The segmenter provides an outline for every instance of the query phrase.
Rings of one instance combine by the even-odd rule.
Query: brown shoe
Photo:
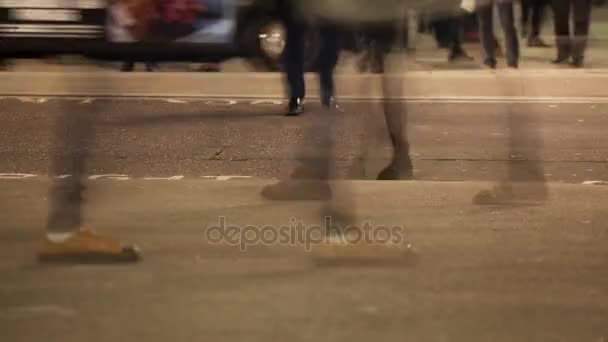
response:
[[[402,264],[408,264],[414,261],[415,255],[410,244],[403,243],[366,241],[366,239],[357,240],[347,239],[344,235],[330,236],[323,242],[312,247],[313,262],[322,266],[351,265],[369,265]]]
[[[66,240],[61,242],[54,242],[46,238],[38,255],[39,262],[75,263],[88,264],[101,264],[134,262],[140,259],[139,249],[135,246],[124,247],[114,240],[108,237],[100,235],[88,229],[81,229],[76,232]]]

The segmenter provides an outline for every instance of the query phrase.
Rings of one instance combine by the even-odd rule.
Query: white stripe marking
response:
[[[201,176],[201,178],[212,179],[214,179],[220,181],[226,181],[234,179],[250,179],[253,177],[249,176]]]
[[[33,174],[13,173],[0,173],[0,179],[24,179],[37,177],[38,176]]]
[[[173,181],[180,180],[184,179],[184,176],[180,175],[176,176],[168,177],[146,177],[142,179],[147,180],[166,180]]]
[[[93,175],[88,178],[91,180],[107,179],[114,180],[124,181],[130,179],[127,175],[117,174],[107,174],[103,175]]]

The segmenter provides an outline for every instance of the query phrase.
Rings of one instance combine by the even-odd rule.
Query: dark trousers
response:
[[[539,37],[541,28],[544,17],[544,13],[545,7],[549,4],[549,0],[521,0],[522,14],[522,29],[527,30],[529,21],[531,16],[531,26],[530,37]]]
[[[444,18],[433,21],[432,24],[438,46],[444,48],[449,48],[454,53],[461,52],[463,51],[461,38],[462,22],[461,23],[462,18],[458,16],[454,16],[450,17]]]
[[[587,43],[587,39],[590,25],[591,15],[591,0],[553,0],[554,15],[556,42],[558,49],[558,58],[564,58],[570,56],[577,58],[583,58]],[[570,22],[571,12],[573,16],[574,32],[574,37],[570,37]]]
[[[496,2],[501,23],[504,33],[507,62],[509,66],[517,66],[519,58],[519,43],[514,21],[514,12],[512,2],[506,0]],[[491,3],[478,9],[478,18],[480,35],[480,39],[484,52],[485,57],[484,64],[494,67],[496,65],[495,46],[496,48],[495,36],[493,30],[493,10],[494,2]]]
[[[284,55],[283,55],[290,97],[299,97],[303,98],[306,94],[304,76],[305,69],[306,41],[307,33],[310,28],[307,24],[297,20],[287,20],[287,38]],[[330,25],[320,25],[320,49],[318,57],[318,71],[320,79],[321,99],[326,99],[334,95],[334,86],[333,73],[338,61],[339,53],[339,43],[338,32],[336,28]]]

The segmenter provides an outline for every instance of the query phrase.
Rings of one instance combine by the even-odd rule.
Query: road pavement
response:
[[[320,138],[304,134],[330,120],[312,99],[305,114],[294,119],[283,116],[285,106],[278,91],[264,99],[230,96],[108,96],[51,97],[44,93],[0,98],[0,332],[11,341],[205,340],[238,341],[296,340],[308,341],[606,341],[608,313],[606,203],[608,194],[607,105],[601,76],[583,77],[598,95],[581,94],[570,88],[567,99],[534,94],[470,97],[450,91],[437,98],[398,99],[393,103],[405,109],[416,180],[404,182],[370,182],[391,157],[379,103],[371,98],[345,98],[336,114],[336,178],[335,187],[335,205],[353,215],[356,223],[400,228],[402,241],[412,245],[416,257],[401,265],[321,267],[300,242],[255,244],[214,243],[208,239],[209,228],[220,224],[223,216],[227,225],[280,228],[299,218],[309,227],[320,224],[322,202],[274,202],[261,198],[261,188],[287,176],[298,163],[298,150]],[[142,263],[126,266],[41,266],[34,261],[48,209],[49,149],[57,119],[65,114],[93,116],[96,128],[92,144],[85,215],[87,224],[129,242],[135,242],[145,251]],[[549,197],[542,206],[474,206],[474,196],[504,180],[510,167],[532,163],[545,175]]]
[[[272,183],[264,180],[100,181],[92,183],[86,213],[87,222],[104,232],[138,244],[145,252],[142,263],[130,266],[95,266],[49,267],[36,264],[34,257],[46,215],[48,179],[0,180],[1,225],[0,272],[0,331],[11,341],[98,341],[144,339],[148,341],[190,341],[194,340],[251,341],[285,340],[304,341],[502,341],[604,341],[608,336],[608,287],[605,202],[608,198],[607,187],[599,185],[549,184],[549,199],[544,206],[522,207],[478,207],[470,201],[478,191],[490,188],[494,183],[474,182],[342,182],[335,185],[350,192],[352,206],[359,220],[366,220],[374,226],[402,226],[404,241],[413,245],[417,257],[410,263],[395,265],[321,267],[315,264],[302,244],[280,244],[275,239],[240,250],[239,245],[209,243],[206,232],[224,216],[228,225],[257,227],[289,225],[293,216],[311,226],[320,222],[318,202],[270,202],[259,196],[263,186]]]

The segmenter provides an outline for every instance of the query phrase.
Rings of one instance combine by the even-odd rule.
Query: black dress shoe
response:
[[[303,100],[303,98],[299,97],[292,97],[289,102],[288,107],[287,116],[296,116],[302,113],[304,109]]]
[[[532,36],[528,38],[528,43],[527,41],[528,47],[532,47],[547,48],[551,46],[547,44],[540,38],[541,37],[536,36]]]
[[[563,56],[559,56],[551,62],[554,64],[567,64],[569,61],[569,56],[567,55]]]
[[[580,68],[584,66],[584,57],[580,56],[582,57],[573,57],[571,64],[571,66],[576,68]]]
[[[123,72],[130,72],[134,70],[134,63],[132,62],[124,62],[121,68],[122,73]]]
[[[448,58],[448,62],[458,62],[460,61],[465,62],[474,61],[473,57],[472,57],[468,55],[462,50],[452,50],[449,55]]]

